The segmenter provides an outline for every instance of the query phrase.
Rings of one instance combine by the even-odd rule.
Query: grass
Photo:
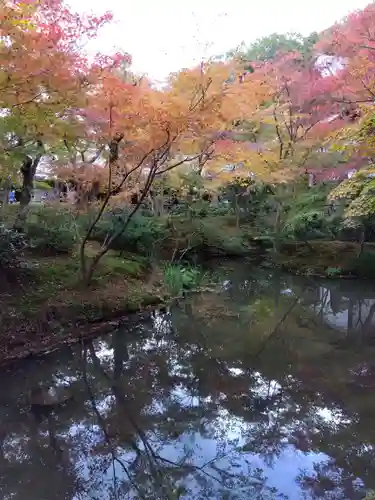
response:
[[[176,296],[185,290],[189,290],[198,288],[208,276],[207,274],[200,269],[192,266],[185,266],[177,264],[169,263],[164,266],[164,282],[167,289],[171,294],[172,296]]]
[[[100,299],[108,309],[115,303],[116,308],[132,303],[134,308],[134,302],[142,302],[141,298],[152,272],[150,265],[143,259],[131,254],[121,257],[114,251],[109,251],[100,262],[97,269],[90,287],[83,288],[80,279],[80,263],[77,255],[69,256],[57,256],[43,257],[30,254],[27,258],[28,267],[31,271],[32,281],[29,287],[24,288],[22,293],[15,296],[13,300],[18,303],[18,308],[29,312],[38,310],[41,305],[45,306],[51,303],[71,306],[73,301],[83,307],[98,304]],[[87,253],[89,257],[95,254],[98,245],[90,242]],[[105,293],[109,294],[107,298]]]
[[[103,258],[99,264],[90,287],[83,287],[80,278],[80,265],[77,255],[51,256],[44,257],[33,254],[26,255],[26,259],[30,276],[18,289],[13,288],[12,293],[1,297],[3,304],[3,312],[5,304],[24,314],[40,316],[48,312],[49,307],[66,311],[70,307],[74,308],[73,314],[69,314],[72,318],[79,308],[83,316],[89,316],[96,308],[99,312],[105,310],[135,310],[143,305],[144,298],[148,303],[150,295],[160,295],[162,282],[160,271],[158,281],[155,277],[158,273],[152,266],[143,259],[131,254],[120,257],[114,252],[110,251]],[[88,248],[88,256],[93,255],[97,249],[95,244],[90,244]]]
[[[21,358],[33,353],[44,351],[67,342],[75,342],[81,338],[94,333],[96,326],[110,324],[115,319],[131,313],[139,312],[150,306],[156,306],[178,295],[183,291],[198,288],[208,275],[195,267],[168,264],[163,267],[137,255],[128,253],[120,257],[118,252],[109,251],[100,262],[91,285],[83,288],[80,278],[80,269],[78,255],[68,255],[42,256],[33,252],[25,256],[28,268],[25,278],[0,295],[0,319],[2,327],[0,331],[0,340],[2,347],[0,354],[0,363],[16,357]],[[98,244],[89,242],[87,256],[92,257],[98,249]]]
[[[135,255],[118,256],[115,252],[109,252],[100,263],[91,286],[83,287],[80,280],[79,263],[77,256],[53,256],[44,257],[33,254],[26,256],[29,271],[24,279],[8,288],[8,294],[4,290],[0,295],[0,319],[2,327],[0,331],[0,340],[2,347],[0,354],[0,363],[16,357],[21,358],[33,353],[44,351],[67,342],[74,342],[88,335],[92,335],[96,328],[108,326],[115,319],[131,313],[139,312],[150,306],[155,306],[169,299],[170,295],[164,283],[162,270]]]

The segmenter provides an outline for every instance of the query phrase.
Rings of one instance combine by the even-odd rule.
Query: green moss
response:
[[[110,274],[127,276],[132,277],[140,277],[144,274],[145,270],[144,266],[140,262],[136,260],[130,260],[110,255],[104,260],[104,262],[102,265],[101,274],[111,275]]]

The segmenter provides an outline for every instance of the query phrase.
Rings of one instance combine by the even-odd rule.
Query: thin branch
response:
[[[25,105],[30,104],[36,100],[34,99],[36,99],[41,96],[43,92],[41,92],[39,93],[33,97],[27,100],[22,102],[18,102],[17,104],[13,104],[11,107],[11,109]]]

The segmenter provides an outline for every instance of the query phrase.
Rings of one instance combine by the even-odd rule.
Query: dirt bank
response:
[[[279,265],[285,270],[294,274],[301,275],[331,278],[349,278],[375,279],[375,244],[366,244],[361,254],[361,249],[359,243],[336,241],[311,241],[306,243],[300,242],[286,242],[282,245],[279,253],[275,255],[269,253],[269,261]]]
[[[79,267],[76,259],[64,257],[28,257],[28,271],[12,282],[2,281],[3,285],[0,295],[0,346],[0,364],[54,349],[63,344],[77,342],[89,336],[104,334],[118,326],[119,321],[126,321],[135,314],[162,303],[168,299],[161,270],[154,266],[147,265],[135,256],[119,259],[109,255],[103,262],[91,286],[85,289],[79,282]]]

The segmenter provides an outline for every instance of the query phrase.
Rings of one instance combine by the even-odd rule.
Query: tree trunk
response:
[[[34,184],[34,180],[37,168],[42,157],[44,152],[43,149],[43,144],[40,140],[37,141],[38,151],[34,159],[27,155],[25,156],[21,168],[22,180],[22,184],[20,200],[20,210],[14,224],[15,229],[21,230],[26,220],[28,206],[31,200]]]
[[[21,168],[22,180],[22,184],[20,200],[20,205],[21,209],[27,206],[30,202],[32,197],[34,177],[35,175],[34,165],[34,161],[27,155],[24,160]]]

